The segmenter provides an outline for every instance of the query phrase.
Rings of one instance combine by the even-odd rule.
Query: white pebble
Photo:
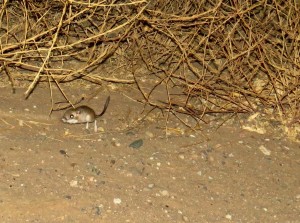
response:
[[[190,221],[189,220],[188,217],[184,216],[182,216],[183,220],[186,222]]]
[[[163,196],[169,196],[169,192],[166,190],[162,190],[164,191],[160,191],[160,194]]]
[[[78,181],[77,180],[73,180],[70,182],[70,186],[73,187],[78,187]]]
[[[268,156],[271,155],[271,151],[266,148],[265,146],[261,145],[259,148],[259,149],[263,154]]]
[[[148,184],[148,188],[153,188],[154,186],[154,184]]]
[[[231,158],[235,156],[231,153],[227,156]]]
[[[18,122],[19,126],[24,126],[24,121],[23,120],[19,120]]]
[[[114,204],[121,204],[121,202],[122,202],[120,198],[114,198],[113,201]]]
[[[231,220],[232,218],[233,217],[229,214],[228,214],[224,217],[227,219]]]

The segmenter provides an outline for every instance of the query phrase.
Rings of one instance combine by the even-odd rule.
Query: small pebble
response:
[[[145,134],[150,138],[153,138],[154,136],[155,135],[151,132],[147,131],[146,132]]]
[[[77,180],[73,180],[70,182],[70,186],[73,187],[78,187],[78,181]]]
[[[101,132],[105,132],[104,128],[103,127],[99,127],[98,126],[97,131]]]
[[[64,197],[65,199],[69,199],[70,200],[72,198],[71,195],[65,195]]]
[[[182,216],[182,218],[184,222],[188,222],[189,221],[188,217],[184,216]]]
[[[150,189],[154,188],[154,184],[148,184],[148,188],[152,188]]]
[[[185,156],[181,154],[182,155],[179,155],[180,160],[181,159],[184,159],[185,157]]]
[[[271,151],[266,148],[266,147],[262,145],[258,147],[260,148],[259,149],[263,154],[268,156],[271,155]]]
[[[141,139],[139,139],[134,141],[128,146],[134,149],[139,149],[142,145],[143,147],[143,140]]]
[[[121,204],[121,202],[122,202],[120,198],[114,198],[113,201],[114,204]]]
[[[23,120],[19,120],[18,122],[19,126],[24,126],[24,121]]]
[[[228,214],[224,217],[227,219],[232,220],[232,216],[229,214]]]
[[[162,190],[164,191],[160,191],[160,194],[163,196],[169,196],[169,192],[166,190]]]
[[[263,209],[266,213],[268,210],[267,208],[263,208]]]

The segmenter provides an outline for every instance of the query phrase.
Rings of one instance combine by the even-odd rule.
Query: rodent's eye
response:
[[[74,116],[72,113],[70,116],[71,119],[75,117]]]

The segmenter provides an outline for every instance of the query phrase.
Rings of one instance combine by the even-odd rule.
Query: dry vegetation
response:
[[[102,1],[96,0],[84,1],[58,0],[54,1],[22,0],[2,0],[1,5],[1,54],[0,59],[2,75],[7,74],[13,86],[16,80],[28,80],[32,82],[25,93],[27,98],[40,81],[49,81],[50,85],[55,84],[60,87],[61,83],[74,80],[79,78],[101,84],[103,81],[124,84],[134,84],[140,91],[146,104],[166,111],[171,114],[185,113],[201,121],[206,114],[219,113],[248,113],[264,109],[290,123],[298,120],[300,71],[300,2],[295,0],[267,0],[263,1],[245,0],[170,0]],[[118,68],[127,65],[127,75],[104,75],[96,71],[105,63],[114,63]],[[165,95],[164,100],[158,100],[154,95],[158,89],[164,89]],[[73,60],[80,64],[80,69],[74,69],[69,65]],[[142,73],[140,67],[144,67]]]

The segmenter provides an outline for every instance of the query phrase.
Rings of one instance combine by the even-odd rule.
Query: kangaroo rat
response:
[[[110,96],[107,97],[103,110],[100,114],[96,114],[96,112],[91,108],[87,106],[83,105],[76,108],[72,108],[66,111],[63,116],[61,120],[65,123],[73,124],[82,123],[86,123],[86,129],[88,129],[88,123],[94,122],[94,129],[96,133],[97,129],[96,119],[100,117],[106,112],[108,105],[110,101]]]

